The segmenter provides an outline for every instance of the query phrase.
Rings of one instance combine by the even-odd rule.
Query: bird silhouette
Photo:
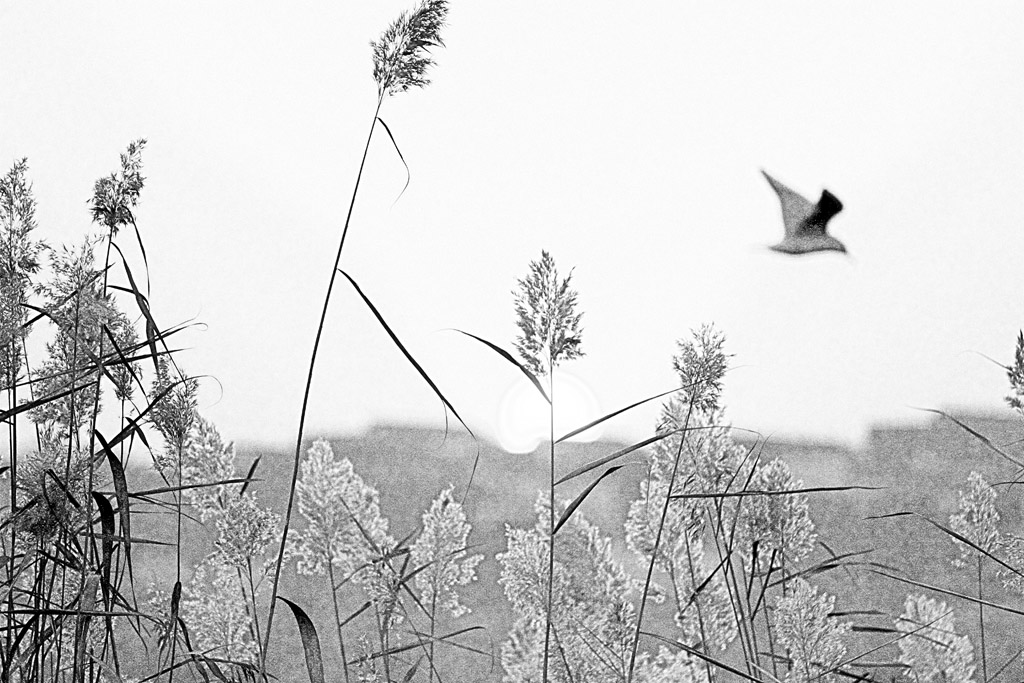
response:
[[[781,203],[785,232],[784,239],[770,249],[789,254],[804,254],[819,251],[827,251],[832,250],[847,253],[844,244],[827,233],[827,225],[830,219],[842,210],[843,206],[839,199],[827,190],[823,190],[820,198],[816,204],[812,204],[804,197],[780,182],[762,170],[763,174],[779,197]]]

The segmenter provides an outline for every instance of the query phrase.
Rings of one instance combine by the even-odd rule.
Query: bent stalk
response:
[[[309,398],[316,360],[328,309],[352,215],[373,134],[383,100],[383,93],[379,96],[359,168],[329,281],[312,350],[302,402],[287,504],[279,550],[276,560],[260,665],[260,676],[266,681],[266,660],[269,648],[281,572],[294,502],[301,455],[301,449]]]

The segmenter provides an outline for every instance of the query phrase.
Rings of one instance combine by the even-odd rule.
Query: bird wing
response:
[[[772,177],[762,169],[763,174],[779,197],[781,204],[786,238],[802,233],[803,222],[814,212],[814,206],[804,197]]]

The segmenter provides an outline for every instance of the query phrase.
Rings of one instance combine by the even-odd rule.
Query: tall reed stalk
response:
[[[685,387],[687,407],[681,427],[678,447],[675,453],[649,563],[631,645],[630,659],[626,679],[628,683],[633,680],[643,620],[654,568],[657,562],[670,504],[673,500],[674,490],[680,462],[685,447],[691,420],[696,412],[709,416],[716,410],[721,392],[722,379],[726,370],[726,357],[722,349],[725,337],[710,325],[705,325],[693,334],[694,340],[678,342],[679,352],[673,360],[673,366],[680,379],[680,386]]]
[[[519,290],[514,293],[517,322],[520,332],[514,343],[526,367],[534,376],[547,374],[549,379],[549,445],[549,528],[547,594],[545,616],[545,640],[543,652],[543,682],[547,683],[549,670],[554,578],[555,503],[554,371],[561,362],[584,356],[580,348],[582,330],[579,323],[583,314],[576,311],[578,293],[570,287],[572,273],[560,279],[554,260],[547,251],[542,251],[541,260],[530,263],[527,277],[518,281]]]
[[[413,11],[403,13],[385,31],[379,40],[371,43],[373,54],[373,75],[378,87],[378,96],[369,132],[362,156],[328,283],[310,357],[300,414],[287,503],[279,549],[274,567],[272,587],[260,663],[260,674],[266,680],[266,660],[269,650],[281,573],[293,509],[309,398],[315,366],[326,318],[370,145],[384,99],[388,96],[403,92],[413,87],[423,87],[430,83],[425,74],[434,61],[429,55],[430,48],[444,45],[440,35],[448,10],[447,0],[423,0]]]

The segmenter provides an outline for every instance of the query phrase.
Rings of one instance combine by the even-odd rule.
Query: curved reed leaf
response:
[[[338,272],[344,275],[355,291],[366,304],[377,319],[381,326],[401,352],[412,365],[437,396],[459,421],[469,434],[475,440],[476,436],[459,414],[454,405],[444,395],[427,373],[413,356],[387,323],[381,313],[369,298],[355,282],[350,274],[339,268]]]
[[[310,683],[325,683],[322,657],[318,635],[312,621],[300,606],[281,596],[276,597],[289,606],[297,623],[304,650],[307,669]]]
[[[414,677],[423,659],[422,655],[409,669],[406,673],[402,679],[403,683],[409,683]]]
[[[125,557],[130,580],[133,584],[133,564],[131,558],[131,519],[128,488],[123,466],[111,447],[99,431],[95,430],[95,436],[100,443],[107,459],[117,500],[121,534],[124,544]]]
[[[877,574],[893,580],[911,585],[928,590],[955,597],[983,606],[990,607],[1011,613],[1024,616],[1024,611],[982,599],[962,593],[906,578],[897,576],[878,570],[871,570]]]
[[[674,494],[668,497],[673,500],[686,499],[712,499],[757,496],[776,496],[823,492],[835,492],[855,490],[887,490],[888,487],[874,487],[851,485],[849,486],[831,486],[811,487],[770,491],[766,490],[745,490],[729,492],[688,494]]]
[[[686,389],[690,387],[678,387],[641,400],[603,416],[556,439],[555,443],[560,443],[592,428],[614,417],[646,403],[676,392]]]
[[[405,184],[392,206],[398,202],[408,187],[411,181],[411,171],[390,129],[384,121],[383,119],[377,116],[375,121],[379,122],[387,133],[397,153],[405,168],[407,175],[407,179]]]
[[[258,456],[251,465],[245,477],[245,482],[242,486],[239,492],[239,496],[243,496],[249,485],[253,481],[252,477],[260,462],[262,456]]]
[[[79,392],[96,385],[96,381],[93,380],[50,395],[45,396],[19,404],[13,408],[2,411],[0,411],[0,422],[5,422],[10,418],[44,404],[57,400],[75,392]]]
[[[138,308],[145,318],[146,324],[146,339],[154,359],[154,370],[158,370],[156,358],[157,354],[156,342],[159,337],[159,329],[152,315],[147,297],[143,295],[136,285],[132,272],[123,253],[116,243],[111,242],[111,246],[118,251],[131,288],[131,293],[134,295]]]
[[[631,463],[615,466],[608,469],[582,491],[567,507],[559,519],[552,532],[552,535],[557,534],[558,530],[563,526],[597,485],[604,479],[616,471],[626,466]]]
[[[956,540],[970,547],[977,552],[987,557],[998,564],[1005,569],[1023,578],[1024,574],[1020,569],[1014,567],[992,553],[961,534],[937,522],[922,514],[910,511],[890,513],[890,514],[877,517],[870,517],[867,519],[882,519],[890,517],[910,516],[922,519]]]
[[[529,370],[526,366],[518,361],[508,352],[491,342],[476,335],[466,332],[462,330],[453,328],[453,330],[476,340],[487,346],[518,368],[536,388],[541,394],[549,405],[551,401],[540,382],[534,373]]]
[[[367,601],[359,608],[340,623],[338,627],[343,627],[368,609],[372,604],[373,602]]]
[[[554,483],[557,485],[593,470],[607,463],[629,454],[677,433],[682,430],[673,430],[649,438],[617,451],[609,455],[586,464],[574,470]]]
[[[978,432],[960,420],[941,410],[925,408],[915,408],[919,410],[936,414],[946,418],[979,440],[992,451],[1023,470],[1024,470],[1024,462],[1012,457],[997,446],[987,437]]]
[[[113,540],[115,533],[114,511],[106,497],[99,492],[93,490],[92,495],[97,507],[100,519],[102,534],[101,553],[102,557],[101,561],[102,579],[102,584],[109,587],[110,581],[111,564],[113,549]]]

